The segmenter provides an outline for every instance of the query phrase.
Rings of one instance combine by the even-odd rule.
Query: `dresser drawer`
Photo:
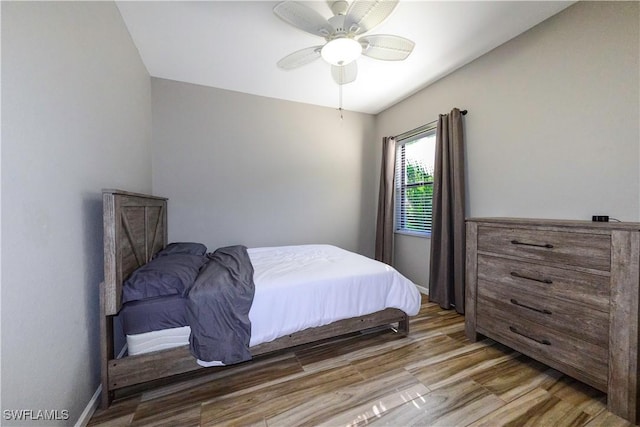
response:
[[[586,273],[510,259],[502,258],[483,254],[478,256],[477,286],[479,291],[484,288],[500,285],[502,289],[511,289],[513,295],[523,291],[583,304],[604,312],[609,312],[610,288],[610,275],[603,275]]]
[[[497,312],[489,313],[485,312],[477,312],[477,331],[531,357],[587,383],[600,390],[606,391],[608,379],[608,353],[606,349],[586,341],[580,340],[547,327],[516,317],[511,317]]]
[[[487,252],[560,265],[581,267],[591,269],[606,271],[610,271],[610,236],[602,234],[592,234],[534,229],[496,227],[481,225],[478,229],[478,251]]]
[[[508,318],[517,318],[544,326],[567,336],[586,341],[607,350],[608,344],[609,313],[593,309],[580,303],[574,303],[546,296],[533,294],[525,291],[519,291],[499,283],[478,287],[477,308],[478,316],[497,312]]]

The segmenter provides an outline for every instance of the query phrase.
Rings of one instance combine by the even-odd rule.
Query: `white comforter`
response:
[[[252,325],[251,346],[271,341],[279,337],[309,328],[325,325],[338,320],[369,314],[388,308],[399,308],[409,315],[416,315],[420,307],[420,295],[415,285],[390,266],[363,256],[329,245],[304,245],[279,247],[253,248],[248,250],[254,269],[255,295],[249,315]]]

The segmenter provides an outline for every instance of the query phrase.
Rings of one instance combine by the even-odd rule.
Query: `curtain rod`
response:
[[[411,130],[398,135],[394,136],[394,139],[399,140],[406,139],[414,136],[424,132],[433,128],[437,124],[438,120],[433,121],[428,123]],[[461,115],[466,115],[468,111],[466,110],[460,110]]]

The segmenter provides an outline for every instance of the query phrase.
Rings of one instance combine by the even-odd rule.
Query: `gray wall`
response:
[[[467,213],[471,216],[510,216],[552,218],[590,219],[592,214],[606,214],[625,221],[640,221],[639,51],[639,4],[635,2],[579,2],[513,40],[506,43],[417,94],[378,115],[377,120],[377,141],[384,135],[395,135],[436,119],[439,113],[447,113],[454,107],[466,108],[470,111],[466,118],[468,189]],[[397,268],[419,283],[428,284],[429,240],[397,235],[395,259]]]
[[[70,420],[58,424],[67,425],[76,421],[99,385],[98,302],[98,283],[103,279],[102,214],[101,188],[112,187],[144,192],[151,191],[151,121],[150,80],[114,3],[106,2],[10,2],[2,1],[2,233],[2,409],[69,410]],[[34,421],[35,425],[53,425],[53,422]]]
[[[337,110],[153,78],[152,82],[153,118],[153,187],[155,193],[169,197],[169,241],[196,240],[206,244],[210,249],[231,244],[244,244],[251,247],[312,243],[329,243],[372,256],[375,224],[375,201],[377,166],[372,167],[376,153],[374,116],[347,112],[342,122]]]

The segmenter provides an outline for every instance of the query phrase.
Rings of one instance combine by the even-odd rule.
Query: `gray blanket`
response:
[[[217,249],[213,254],[208,254],[209,260],[201,270],[194,284],[185,292],[187,299],[187,317],[191,328],[190,343],[190,350],[193,356],[204,361],[221,361],[225,364],[237,363],[251,359],[249,344],[251,333],[251,324],[248,316],[252,303],[255,290],[253,279],[253,268],[245,246],[232,246]]]

